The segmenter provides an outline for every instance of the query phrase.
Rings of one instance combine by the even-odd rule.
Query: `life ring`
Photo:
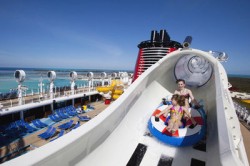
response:
[[[166,130],[166,126],[165,121],[166,123],[166,117],[162,116],[160,116],[159,121],[155,121],[155,115],[159,113],[167,107],[169,106],[167,105],[163,105],[161,104],[154,112],[151,117],[148,123],[148,127],[152,135],[156,137],[159,140],[167,144],[169,144],[175,146],[189,146],[193,145],[203,138],[205,134],[206,130],[206,117],[205,112],[203,108],[195,109],[191,108],[191,112],[190,110],[191,115],[197,123],[197,125],[192,129],[188,128],[192,124],[191,120],[186,121],[186,126],[183,128],[179,128],[176,132],[172,133],[168,132],[168,130]]]

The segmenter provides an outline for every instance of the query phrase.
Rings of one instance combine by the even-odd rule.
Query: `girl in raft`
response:
[[[164,110],[160,113],[155,116],[158,118],[162,115],[166,117],[167,118],[169,111],[170,113],[170,118],[168,122],[168,126],[166,128],[168,131],[173,133],[177,130],[178,130],[181,125],[182,127],[182,123],[181,120],[183,116],[184,112],[188,118],[191,118],[191,116],[189,112],[185,106],[185,97],[181,96],[177,94],[176,94],[171,97],[172,105],[169,106]]]

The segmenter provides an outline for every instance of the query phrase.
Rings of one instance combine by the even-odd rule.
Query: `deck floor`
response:
[[[0,148],[0,158],[1,158],[19,149],[30,145],[30,149],[29,147],[28,150],[33,149],[35,149],[44,145],[48,143],[48,142],[56,137],[60,131],[61,130],[56,127],[72,119],[73,120],[75,125],[79,119],[77,118],[79,117],[73,117],[71,118],[66,119],[54,124],[54,125],[52,126],[57,128],[57,131],[55,135],[49,139],[48,140],[44,140],[38,137],[38,135],[46,131],[47,129],[47,127],[37,131],[13,142],[8,145],[4,146]],[[87,115],[91,117],[91,119],[93,118],[107,108],[110,105],[105,105],[103,101],[97,101],[99,102],[94,102],[90,104],[95,107],[95,110],[82,114],[81,115],[81,116],[85,116]],[[81,125],[88,122],[80,122]],[[71,131],[68,129],[65,134],[66,134]],[[7,158],[2,160],[3,163]],[[0,162],[1,164],[1,160]]]

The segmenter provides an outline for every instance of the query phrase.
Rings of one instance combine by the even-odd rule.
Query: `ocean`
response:
[[[73,69],[53,68],[55,69],[49,68],[20,68],[8,67],[10,68],[4,67],[0,68],[0,93],[6,93],[10,92],[11,89],[16,89],[18,85],[14,77],[14,72],[17,70],[24,70],[26,74],[26,78],[22,85],[27,87],[28,88],[26,92],[28,94],[32,92],[33,91],[34,93],[38,92],[39,86],[38,88],[39,81],[42,77],[44,86],[43,88],[47,91],[49,88],[49,81],[47,77],[47,72],[52,70],[55,71],[57,76],[55,82],[54,80],[54,85],[57,87],[70,86],[70,82],[69,73],[72,71],[76,71],[79,77],[80,76],[85,76],[89,72],[97,73],[104,72],[109,73],[123,71],[125,70],[111,70],[89,69]],[[79,87],[88,85],[88,82],[84,80],[76,80],[76,85]],[[250,78],[250,75],[242,75],[230,74],[227,76],[231,77]],[[128,71],[126,72],[134,72],[132,71],[126,70]]]
[[[28,88],[26,92],[28,94],[32,92],[33,91],[34,93],[38,92],[39,86],[38,88],[39,81],[41,78],[43,79],[44,89],[47,90],[49,89],[49,81],[47,77],[47,73],[52,70],[56,72],[56,79],[53,84],[57,87],[70,86],[70,82],[69,73],[72,71],[76,71],[79,77],[80,76],[85,76],[89,72],[97,73],[104,72],[109,73],[123,71],[125,70],[110,70],[90,69],[67,69],[57,68],[53,69],[49,68],[12,68],[14,67],[8,68],[2,68],[4,67],[0,68],[0,93],[5,93],[10,92],[11,89],[16,89],[18,85],[14,77],[14,72],[17,70],[24,70],[26,74],[26,76],[25,80],[22,84],[22,86],[26,86]],[[76,80],[76,85],[79,87],[88,85],[88,82],[84,80]],[[130,72],[132,71],[128,71],[126,72]]]

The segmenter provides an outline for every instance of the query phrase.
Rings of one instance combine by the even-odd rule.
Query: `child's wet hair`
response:
[[[180,106],[185,106],[185,97],[186,96],[180,95],[178,101],[177,101]]]
[[[171,99],[172,100],[178,101],[179,97],[179,95],[178,94],[174,94]]]
[[[185,106],[185,96],[176,94],[174,94],[171,99],[172,100],[178,101],[176,102],[181,106]]]

